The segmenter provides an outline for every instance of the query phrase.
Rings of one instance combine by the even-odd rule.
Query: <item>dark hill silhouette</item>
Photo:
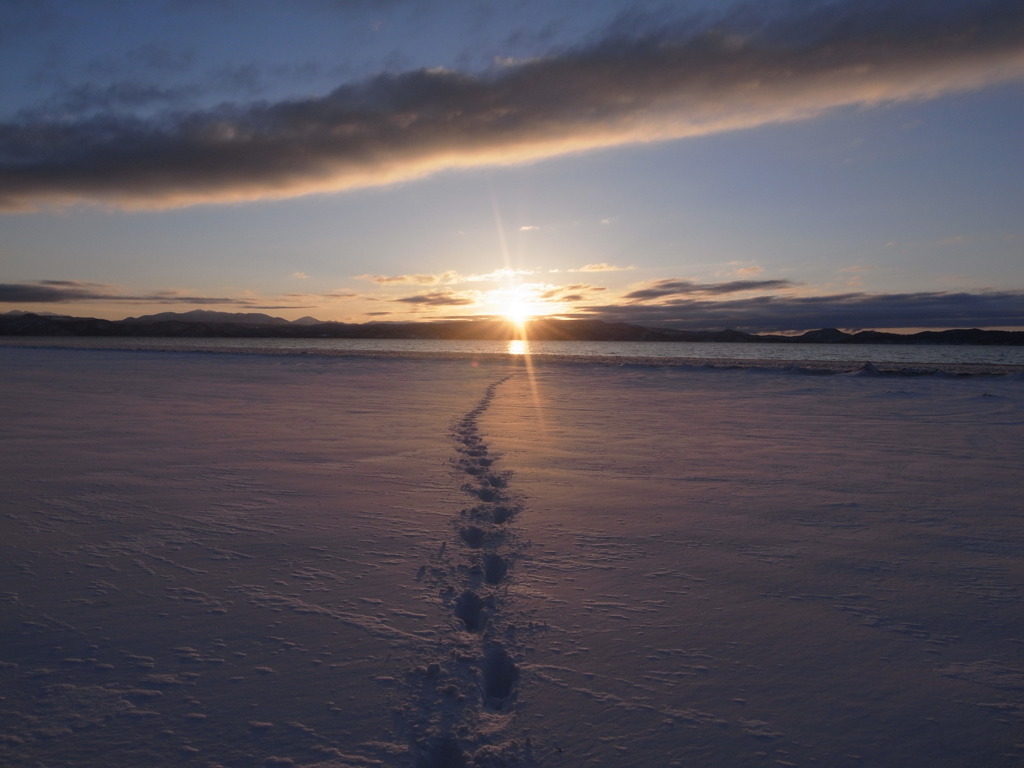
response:
[[[276,325],[289,324],[287,320],[261,313],[229,313],[209,310],[197,309],[185,313],[167,312],[135,318],[130,317],[121,322],[149,323],[169,321],[174,321],[216,323],[238,323],[250,325]]]
[[[504,320],[475,319],[428,322],[372,322],[360,324],[321,322],[309,317],[294,322],[255,313],[225,313],[197,310],[186,313],[166,313],[117,321],[15,311],[0,316],[0,336],[37,336],[281,338],[425,339],[444,340],[511,340],[519,337],[517,326]],[[863,331],[851,334],[832,328],[809,331],[799,336],[759,335],[731,329],[716,331],[651,328],[619,322],[612,323],[594,319],[573,320],[538,318],[528,324],[528,337],[533,340],[602,341],[725,342],[806,344],[823,343],[859,344],[1004,345],[1015,346],[1024,345],[1024,331],[957,329],[903,334],[875,331]]]

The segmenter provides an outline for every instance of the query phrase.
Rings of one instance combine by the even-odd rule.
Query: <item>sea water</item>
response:
[[[608,360],[624,362],[634,360],[675,364],[690,362],[716,364],[731,363],[753,367],[761,365],[843,363],[912,367],[917,366],[952,368],[966,366],[1024,366],[1024,347],[956,345],[820,344],[678,342],[519,341],[382,339],[174,338],[61,337],[0,337],[0,346],[15,346],[196,352],[215,352],[240,354],[329,355],[367,354],[445,357],[528,355],[539,359]]]

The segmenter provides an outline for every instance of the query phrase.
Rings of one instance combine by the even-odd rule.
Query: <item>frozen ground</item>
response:
[[[0,764],[13,768],[99,766],[417,766],[1016,766],[1024,762],[1024,542],[1022,538],[1024,382],[1018,378],[873,377],[744,370],[706,370],[456,361],[0,349],[3,489],[0,511]]]

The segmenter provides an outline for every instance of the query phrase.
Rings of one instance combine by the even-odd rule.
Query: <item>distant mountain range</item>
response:
[[[473,340],[508,340],[517,337],[513,324],[499,320],[457,320],[430,322],[373,322],[358,324],[323,322],[311,317],[291,321],[259,313],[228,313],[194,309],[184,313],[168,312],[117,321],[15,311],[0,315],[0,336],[200,337],[251,338],[327,338]],[[596,320],[567,320],[540,318],[529,323],[529,338],[533,340],[608,341],[670,341],[705,342],[882,344],[991,345],[1024,346],[1024,331],[959,329],[902,334],[864,330],[853,335],[833,328],[810,331],[798,336],[760,335],[735,330],[695,331],[655,328]]]
[[[318,319],[308,316],[291,321],[261,313],[231,313],[197,309],[185,313],[167,312],[143,316],[136,318],[129,317],[120,322],[129,323],[188,322],[207,323],[230,323],[261,326],[274,325],[312,325],[322,323]]]

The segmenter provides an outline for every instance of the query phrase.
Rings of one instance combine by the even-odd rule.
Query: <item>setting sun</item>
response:
[[[533,313],[528,303],[522,299],[516,298],[512,298],[504,304],[501,313],[508,320],[517,325],[521,325],[527,321],[532,317]]]
[[[490,302],[495,308],[496,312],[508,321],[520,327],[535,316],[547,314],[547,308],[539,297],[537,287],[527,284],[522,284],[492,292]]]

